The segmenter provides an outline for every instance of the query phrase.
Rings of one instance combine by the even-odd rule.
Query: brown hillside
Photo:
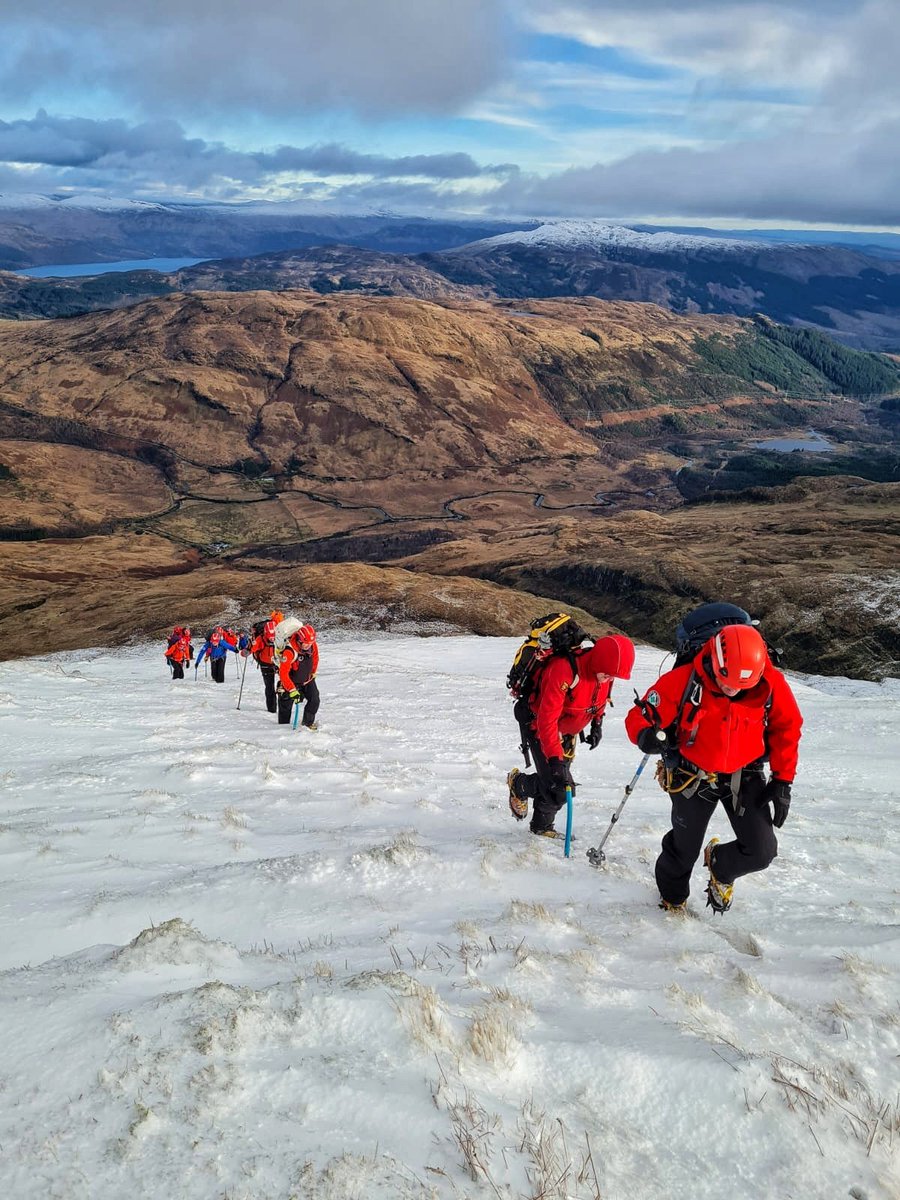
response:
[[[862,423],[859,404],[823,394],[787,404],[772,386],[730,376],[698,352],[700,341],[726,347],[748,326],[736,318],[680,317],[651,305],[581,301],[474,302],[263,292],[176,296],[64,321],[0,324],[0,515],[5,532],[0,620],[5,653],[27,652],[37,628],[42,648],[114,641],[167,624],[167,605],[193,621],[215,616],[230,599],[250,605],[292,592],[342,604],[384,594],[389,611],[447,618],[448,576],[459,577],[454,622],[482,632],[511,632],[534,614],[535,598],[481,591],[487,579],[582,608],[631,632],[667,640],[676,614],[693,602],[726,595],[767,614],[798,652],[793,665],[848,667],[865,674],[860,647],[870,638],[869,672],[877,673],[896,656],[895,639],[876,608],[856,606],[845,636],[839,620],[826,655],[800,629],[826,631],[841,595],[887,586],[896,551],[896,488],[877,493],[845,481],[813,494],[798,484],[760,502],[680,508],[673,474],[687,459],[671,440],[693,430],[702,455],[785,424]],[[392,561],[424,574],[411,576],[358,565]]]

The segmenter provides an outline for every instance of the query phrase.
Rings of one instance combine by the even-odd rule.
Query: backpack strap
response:
[[[676,736],[684,713],[687,708],[692,709],[691,720],[695,718],[702,701],[702,684],[696,670],[692,669],[689,676],[674,718],[668,728],[674,731]],[[696,737],[697,729],[693,729],[686,744],[691,747]]]
[[[557,657],[564,657],[572,671],[573,677],[571,682],[567,687],[567,691],[572,691],[578,684],[580,680],[576,660],[575,650],[570,650],[560,654],[557,652]]]

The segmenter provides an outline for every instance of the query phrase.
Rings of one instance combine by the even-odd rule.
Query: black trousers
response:
[[[574,794],[575,786],[572,781],[568,762],[566,762],[566,781],[561,784],[554,784],[550,774],[549,765],[535,733],[529,729],[526,735],[528,748],[536,772],[528,774],[522,772],[516,777],[514,787],[516,793],[521,799],[529,798],[532,802],[531,831],[537,833],[553,828],[557,812],[566,804],[566,784],[571,786]]]
[[[302,724],[308,727],[313,724],[320,705],[319,691],[315,679],[297,688],[302,700],[305,702],[302,717]],[[288,724],[291,720],[293,703],[288,692],[280,691],[277,696],[278,724]]]
[[[262,675],[264,686],[266,707],[269,713],[273,713],[277,711],[276,689],[275,678],[275,669],[274,665],[260,664],[260,671]]]
[[[225,679],[225,667],[227,654],[219,658],[210,660],[211,675],[214,681],[218,683],[224,683]]]
[[[184,679],[184,670],[182,662],[171,661],[172,667],[172,679]]]
[[[672,904],[680,904],[689,897],[691,873],[704,845],[707,828],[717,804],[721,802],[735,835],[735,840],[715,846],[712,863],[716,879],[726,885],[745,875],[766,869],[778,852],[769,805],[762,800],[766,779],[760,770],[743,772],[736,806],[742,815],[735,813],[729,775],[714,786],[705,783],[692,795],[672,794],[672,828],[664,837],[655,869],[657,884],[662,898]]]

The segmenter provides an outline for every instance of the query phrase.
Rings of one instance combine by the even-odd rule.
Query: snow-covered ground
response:
[[[511,231],[472,243],[453,253],[467,253],[474,249],[485,250],[506,244],[543,245],[574,249],[584,247],[595,249],[622,247],[654,253],[691,252],[707,250],[738,254],[750,248],[759,248],[764,244],[757,241],[732,238],[719,238],[701,234],[676,233],[665,231],[650,233],[599,219],[584,218],[549,221],[535,229]]]
[[[900,691],[865,683],[809,680],[795,684],[807,723],[792,813],[770,871],[738,883],[734,908],[723,918],[703,908],[701,869],[687,919],[659,912],[651,869],[667,817],[667,800],[651,778],[643,778],[608,846],[609,868],[597,873],[585,860],[640,759],[621,729],[629,691],[624,685],[598,751],[578,750],[575,857],[510,818],[503,779],[517,760],[517,734],[502,685],[515,643],[511,639],[376,637],[322,643],[320,731],[291,731],[264,712],[260,680],[251,667],[240,712],[233,661],[225,685],[169,681],[160,646],[64,655],[0,665],[0,1195],[7,1200],[270,1200],[492,1197],[712,1200],[880,1200],[900,1195],[900,974],[897,767]],[[649,684],[662,655],[640,650],[635,683]]]

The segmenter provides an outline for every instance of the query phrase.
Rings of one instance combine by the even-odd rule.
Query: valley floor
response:
[[[623,684],[598,751],[578,751],[575,857],[529,835],[508,813],[504,775],[521,760],[504,684],[514,639],[325,636],[322,647],[320,730],[280,728],[263,709],[261,683],[251,664],[239,712],[234,661],[225,683],[169,681],[160,646],[75,653],[0,665],[0,1194],[13,1200],[226,1200],[488,1197],[629,1200],[887,1199],[900,1193],[900,923],[897,910],[900,816],[896,787],[900,687],[810,678],[793,680],[807,723],[794,802],[773,867],[737,884],[734,910],[721,918],[704,909],[700,868],[686,919],[659,912],[651,872],[669,805],[651,777],[642,779],[608,845],[609,868],[598,873],[585,862],[640,758],[621,728],[631,689]],[[662,652],[638,651],[637,688],[653,681]],[[711,831],[727,836],[721,813]]]

